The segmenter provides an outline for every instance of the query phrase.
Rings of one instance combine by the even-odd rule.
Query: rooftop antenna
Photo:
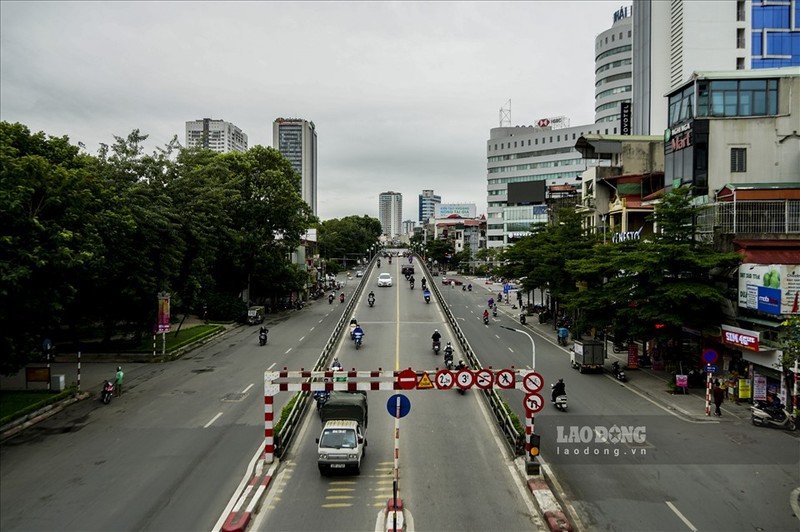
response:
[[[499,123],[500,127],[511,127],[511,100],[509,99],[504,106],[500,108],[499,115]]]

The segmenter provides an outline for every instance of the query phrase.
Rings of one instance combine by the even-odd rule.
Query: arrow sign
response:
[[[537,393],[530,393],[525,396],[524,403],[526,409],[532,413],[537,413],[542,410],[543,406],[543,400],[542,396]]]
[[[400,389],[406,390],[410,390],[415,388],[417,383],[417,376],[415,371],[409,368],[404,370],[400,371],[397,377],[397,383]]]
[[[468,369],[464,369],[459,371],[456,375],[456,383],[459,388],[466,389],[471,388],[474,382],[474,376],[472,372]]]
[[[487,369],[482,369],[477,371],[475,375],[475,383],[478,388],[483,389],[487,389],[491,387],[493,383],[494,376],[491,370]]]
[[[535,393],[541,390],[544,384],[543,377],[539,374],[535,372],[530,372],[525,375],[523,381],[523,386],[525,390],[531,393]]]
[[[453,374],[448,370],[444,369],[438,371],[435,377],[436,385],[438,389],[451,389],[455,381]]]
[[[406,416],[409,413],[411,406],[410,400],[404,394],[395,394],[390,397],[387,402],[387,410],[392,417],[397,417],[401,418]],[[398,414],[397,401],[400,400],[399,416]]]
[[[503,369],[498,372],[495,379],[495,382],[498,387],[502,389],[513,389],[516,383],[515,380],[515,376],[514,372],[508,369]]]

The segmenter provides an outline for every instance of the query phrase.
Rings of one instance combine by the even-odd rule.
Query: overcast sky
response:
[[[594,122],[594,36],[612,26],[613,12],[630,1],[488,2],[74,2],[0,1],[0,118],[54,136],[66,135],[74,145],[82,141],[90,153],[137,128],[148,135],[147,152],[167,143],[175,134],[185,144],[185,121],[208,117],[234,123],[248,135],[249,145],[272,145],[272,123],[276,117],[296,117],[314,121],[318,136],[319,216],[323,219],[365,214],[377,217],[378,193],[390,190],[403,193],[403,219],[418,219],[417,200],[422,189],[434,189],[444,203],[477,203],[478,213],[486,213],[486,143],[491,128],[499,126],[499,111],[510,98],[513,125],[529,125],[544,117],[566,115],[574,126]]]

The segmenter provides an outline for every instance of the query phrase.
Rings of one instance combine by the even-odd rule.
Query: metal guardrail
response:
[[[493,389],[481,390],[481,391],[497,422],[504,435],[504,439],[510,451],[515,455],[524,454],[524,437],[515,427],[510,413],[497,392]],[[484,369],[474,351],[466,338],[437,286],[433,281],[424,262],[417,257],[422,272],[431,281],[429,285],[440,302],[451,328],[454,332],[458,342],[469,363],[469,367],[476,370]]]
[[[281,459],[289,447],[296,431],[302,422],[305,412],[311,402],[312,392],[296,392],[294,399],[294,403],[285,421],[280,430],[275,436],[275,456]],[[353,308],[365,285],[364,280],[370,277],[375,261],[374,257],[366,269],[362,282],[359,282],[350,299],[341,318],[335,327],[314,366],[312,371],[324,371],[328,366],[328,360],[352,314]]]

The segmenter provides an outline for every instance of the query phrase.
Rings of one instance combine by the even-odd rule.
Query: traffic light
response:
[[[530,452],[529,450],[530,455],[534,457],[539,455],[540,449],[540,436],[536,434],[531,434],[530,437]]]

